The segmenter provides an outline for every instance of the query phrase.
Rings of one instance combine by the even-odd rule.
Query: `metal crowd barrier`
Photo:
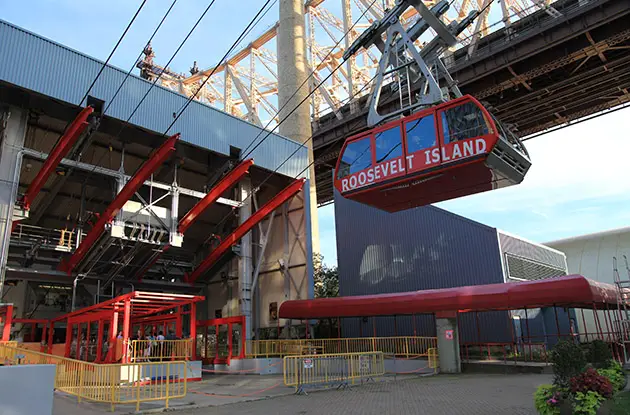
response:
[[[315,355],[285,356],[283,362],[284,382],[285,386],[292,386],[296,388],[296,393],[305,393],[304,388],[310,386],[339,385],[338,387],[347,386],[349,382],[353,382],[358,379],[370,380],[372,377],[385,375],[384,358],[383,352],[370,352],[364,353],[322,354]]]
[[[135,404],[138,412],[142,402],[157,401],[164,400],[166,409],[171,399],[182,398],[186,396],[187,390],[187,373],[186,362],[174,361],[122,364],[96,364],[47,354],[0,344],[0,362],[7,364],[56,364],[55,389],[59,390],[77,397],[79,402],[83,399],[96,402],[109,403],[113,412],[116,404]]]
[[[428,350],[428,362],[429,368],[434,369],[434,373],[437,374],[439,369],[439,360],[438,349],[436,348],[431,348],[429,349]]]
[[[133,362],[140,362],[144,361],[157,362],[176,360],[190,360],[192,356],[192,339],[184,339],[180,340],[134,340],[130,341],[130,356]]]
[[[309,354],[331,354],[348,353],[381,352],[389,356],[403,357],[407,358],[414,357],[427,356],[428,350],[437,347],[437,337],[402,336],[400,337],[382,337],[348,338],[318,339],[268,340],[253,340],[247,342],[247,357],[278,357]]]

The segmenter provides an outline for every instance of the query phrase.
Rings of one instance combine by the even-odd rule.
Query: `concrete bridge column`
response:
[[[279,120],[283,120],[279,128],[279,133],[300,143],[304,143],[308,151],[309,164],[314,160],[310,111],[310,99],[305,99],[309,93],[309,84],[307,80],[310,73],[308,66],[306,50],[306,35],[304,8],[304,0],[279,0],[279,23],[277,39],[277,45],[278,69],[278,94]],[[319,234],[317,210],[317,201],[314,164],[309,167],[310,189],[310,221],[313,253],[319,253]]]
[[[442,312],[435,315],[438,351],[440,370],[441,373],[461,373],[461,361],[459,343],[459,337],[456,312]]]

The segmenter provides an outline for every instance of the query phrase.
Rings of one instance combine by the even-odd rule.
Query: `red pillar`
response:
[[[118,332],[118,315],[119,313],[116,307],[113,313],[112,312],[112,317],[110,327],[109,343],[110,345],[106,359],[106,362],[114,362],[116,359],[117,342],[118,342],[117,336]]]
[[[69,321],[67,322],[66,335],[65,349],[64,356],[66,357],[70,357],[72,338],[72,330],[73,324]],[[77,334],[77,354],[78,352],[78,332]]]
[[[556,322],[557,331],[558,343],[561,339],[561,336],[559,322],[557,311],[557,307],[554,305],[555,322]]]
[[[13,311],[13,305],[7,305],[6,308],[6,313],[4,321],[5,321],[1,340],[4,341],[9,341],[10,339]]]
[[[54,323],[52,320],[50,323],[50,329],[48,332],[48,353],[50,354],[52,353],[54,337]]]
[[[176,310],[176,319],[175,324],[176,324],[175,328],[177,338],[182,338],[182,331],[183,323],[182,321],[183,317],[182,313],[181,306],[178,306]],[[165,335],[166,333],[167,323],[164,323]]]
[[[104,326],[104,322],[102,319],[98,321],[97,344],[96,358],[96,362],[100,362],[102,359],[102,348],[103,342]]]
[[[190,306],[190,334],[192,350],[191,353],[191,360],[196,360],[196,303],[192,303]],[[230,351],[231,356],[231,331],[229,331]],[[180,316],[180,327],[181,325],[181,314]]]
[[[47,338],[47,323],[44,323],[42,329],[42,333],[40,342],[42,343],[41,346],[41,352],[43,353],[47,352],[46,351],[43,345]]]
[[[131,301],[128,297],[124,302],[123,325],[123,363],[129,363],[129,346],[130,324],[130,311]]]
[[[239,357],[241,358],[245,358],[246,342],[246,334],[247,332],[246,321],[244,317],[241,322],[242,328],[241,343],[242,341]]]

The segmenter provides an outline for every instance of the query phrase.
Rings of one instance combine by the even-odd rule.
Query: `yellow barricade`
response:
[[[158,361],[181,360],[190,360],[192,353],[192,339],[184,339],[180,340],[132,340],[130,343],[130,356],[134,362],[149,361],[153,362]]]
[[[97,402],[110,403],[113,412],[116,404],[135,404],[138,411],[142,402],[164,400],[167,408],[171,399],[186,397],[187,390],[187,372],[186,361],[119,364],[97,364],[80,361],[0,344],[0,359],[10,364],[56,364],[55,389],[77,396],[79,402],[83,399]]]
[[[412,357],[427,356],[429,348],[437,348],[437,337],[401,336],[399,337],[375,337],[353,338],[316,339],[282,340],[255,340],[247,342],[248,350],[247,357],[280,357],[290,355],[355,353],[374,352],[380,351],[389,356],[403,357],[408,358]]]
[[[385,374],[384,361],[384,356],[382,352],[370,352],[368,353],[354,353],[294,356],[285,356],[283,360],[284,384],[288,386],[294,386],[297,393],[303,392],[304,386],[313,385],[338,384],[342,386],[347,385],[349,381],[353,382],[357,379],[368,379]]]
[[[429,368],[430,368],[434,369],[434,373],[437,374],[438,372],[439,366],[439,362],[438,349],[436,348],[430,348],[428,351],[428,360]]]

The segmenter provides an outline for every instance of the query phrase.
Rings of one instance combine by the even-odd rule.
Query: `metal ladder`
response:
[[[623,255],[626,269],[627,279],[621,279],[617,265],[617,258],[613,256],[613,274],[615,285],[617,289],[617,315],[616,315],[618,335],[618,343],[622,346],[624,357],[624,367],[630,367],[629,353],[628,349],[630,348],[630,315],[629,311],[630,289],[630,269],[626,255]]]

